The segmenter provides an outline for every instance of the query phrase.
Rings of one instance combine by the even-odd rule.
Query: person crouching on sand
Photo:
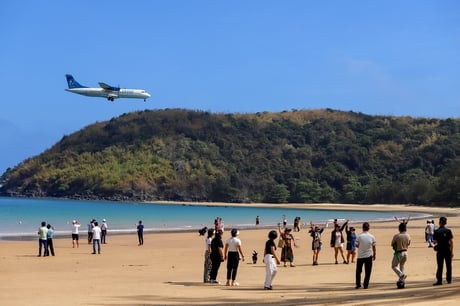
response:
[[[276,250],[275,239],[279,236],[275,230],[271,230],[268,235],[268,239],[265,244],[264,254],[264,258],[263,260],[265,264],[266,268],[266,273],[264,285],[264,290],[272,290],[272,282],[277,272],[277,265],[280,264],[280,261],[276,254]]]

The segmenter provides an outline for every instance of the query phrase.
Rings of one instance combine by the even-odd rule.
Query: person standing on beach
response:
[[[294,263],[293,262],[294,258],[292,246],[293,243],[295,247],[296,245],[295,238],[292,234],[291,232],[292,232],[291,228],[285,228],[284,231],[281,231],[281,227],[279,227],[280,238],[283,242],[282,244],[281,257],[281,261],[284,262],[284,267],[287,267],[287,261],[289,261],[291,267],[295,267]]]
[[[428,243],[428,247],[431,248],[433,247],[433,234],[434,236],[435,227],[434,220],[428,220],[427,223],[425,230],[426,238],[426,242]]]
[[[237,286],[240,284],[235,281],[236,279],[240,257],[240,254],[243,262],[244,258],[243,252],[241,246],[241,240],[237,236],[239,235],[239,231],[235,228],[231,230],[231,237],[226,241],[224,251],[225,260],[227,260],[227,279],[226,286]]]
[[[347,224],[345,230],[346,231],[347,241],[346,247],[347,253],[347,263],[350,263],[350,257],[353,264],[355,262],[356,250],[356,239],[355,228],[353,227],[348,228]]]
[[[207,237],[205,240],[205,244],[204,265],[204,280],[203,278],[204,283],[210,283],[210,274],[212,266],[212,263],[210,255],[211,253],[211,244],[214,234],[214,230],[210,228],[207,232]]]
[[[42,253],[42,247],[43,249],[43,254],[44,256],[48,256],[47,253],[47,234],[48,230],[46,226],[46,222],[42,221],[44,222],[41,222],[41,226],[38,230],[39,242],[39,252],[38,257],[40,257]]]
[[[322,246],[321,235],[324,230],[324,227],[314,226],[312,222],[310,222],[310,229],[309,233],[312,238],[312,246],[311,248],[313,252],[313,265],[318,265],[318,260],[319,254],[322,248]]]
[[[446,227],[447,221],[447,217],[441,217],[439,220],[439,228],[435,230],[433,238],[434,240],[434,250],[436,251],[437,267],[436,277],[437,281],[432,285],[436,286],[442,284],[443,266],[445,261],[446,267],[446,280],[449,285],[452,280],[452,259],[454,255],[453,250],[454,244],[452,231]]]
[[[92,229],[92,234],[93,250],[92,254],[96,254],[96,244],[98,247],[98,254],[102,253],[101,252],[101,245],[100,241],[101,235],[101,229],[98,225],[98,223],[96,220]]]
[[[72,243],[74,249],[76,243],[78,249],[79,245],[79,229],[80,225],[77,220],[73,220],[72,223]]]
[[[273,280],[277,273],[277,265],[280,264],[280,261],[276,254],[276,250],[275,239],[279,236],[275,230],[269,231],[268,238],[270,238],[266,241],[264,251],[264,257],[263,261],[265,264],[266,269],[264,286],[264,290],[272,290],[272,284]]]
[[[102,221],[101,228],[101,242],[102,244],[106,244],[106,239],[108,226],[106,220],[107,219],[103,219]]]
[[[254,225],[258,226],[260,223],[260,217],[258,216],[256,216],[256,223],[255,221],[256,224]]]
[[[224,247],[222,239],[222,232],[217,232],[215,233],[215,237],[212,239],[211,244],[211,255],[210,255],[212,263],[212,266],[210,274],[210,283],[215,284],[220,284],[217,280],[217,276],[219,268],[220,268],[221,262],[223,262],[225,258],[224,253]]]
[[[47,235],[47,244],[46,255],[49,256],[51,252],[52,257],[53,256],[55,256],[54,248],[53,244],[54,232],[54,228],[49,224],[47,224],[47,230],[48,228]]]
[[[410,244],[411,240],[410,236],[407,232],[407,225],[404,223],[400,223],[398,227],[399,233],[394,235],[391,242],[391,247],[393,248],[394,252],[392,263],[392,269],[397,275],[400,281],[404,282],[407,277],[404,271],[405,263],[407,262],[408,254],[408,248]]]
[[[87,231],[88,237],[87,235],[88,243],[89,244],[91,244],[93,237],[93,232],[92,230],[94,226],[95,219],[91,219],[89,223],[87,225]]]
[[[373,262],[376,258],[376,241],[374,236],[369,233],[370,227],[369,222],[364,222],[362,226],[363,232],[357,236],[356,246],[358,249],[358,254],[356,270],[356,289],[361,288],[361,277],[363,266],[364,264],[365,272],[364,282],[363,285],[364,289],[367,289],[369,284],[372,268]]]
[[[345,258],[343,252],[343,242],[344,244],[343,230],[348,223],[348,219],[341,227],[337,222],[331,234],[330,247],[334,248],[335,264],[338,264],[338,253],[340,252],[344,264],[348,263]]]
[[[138,223],[137,228],[138,241],[138,245],[140,246],[144,244],[143,234],[144,230],[144,224],[143,226],[141,219]]]

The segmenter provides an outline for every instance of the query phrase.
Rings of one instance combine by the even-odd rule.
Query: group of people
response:
[[[54,235],[54,228],[49,224],[48,224],[44,221],[43,221],[40,226],[38,230],[39,242],[39,252],[38,257],[42,257],[42,249],[43,251],[43,256],[48,256],[50,255],[55,256],[53,241]]]
[[[354,263],[356,257],[355,285],[356,289],[362,288],[367,289],[369,286],[373,263],[376,259],[376,239],[370,232],[370,225],[367,221],[362,224],[362,231],[359,235],[355,233],[355,227],[348,227],[348,220],[341,225],[334,219],[334,228],[331,233],[330,246],[334,249],[335,263],[338,264],[338,255],[340,254],[344,264]],[[244,261],[244,256],[241,247],[241,240],[237,238],[239,231],[234,228],[231,232],[232,237],[227,240],[224,247],[222,240],[222,233],[214,230],[209,230],[206,240],[204,282],[217,283],[217,273],[221,263],[227,260],[227,285],[238,285],[235,281],[240,253]],[[283,262],[286,267],[288,262],[294,268],[294,256],[292,246],[296,246],[296,241],[291,229],[287,227],[281,228],[280,223],[278,231],[272,230],[268,233],[268,239],[265,244],[264,251],[265,275],[264,290],[272,290],[272,283],[277,273],[277,266]],[[430,220],[433,230],[432,237],[428,236],[432,233],[427,231],[427,240],[429,247],[433,247],[436,252],[437,268],[435,286],[442,285],[444,263],[446,267],[446,283],[452,283],[453,236],[452,231],[446,227],[447,217],[440,217],[439,222],[439,228],[434,229],[434,224]],[[398,228],[398,233],[393,236],[390,244],[394,252],[392,260],[391,267],[397,276],[397,288],[404,288],[406,278],[405,267],[408,257],[408,249],[411,242],[411,238],[407,231],[407,226],[409,219],[401,219]],[[313,252],[313,265],[318,265],[318,256],[322,247],[321,235],[325,228],[311,223],[309,233],[312,238],[311,248]],[[343,245],[346,241],[346,258],[343,251]],[[281,249],[281,255],[277,256],[277,247]],[[361,279],[364,270],[364,280]],[[345,229],[346,236],[342,235]],[[280,238],[277,244],[275,239]]]
[[[237,286],[240,284],[236,280],[239,263],[240,258],[243,262],[245,259],[241,245],[241,240],[238,238],[239,232],[236,228],[231,230],[231,237],[227,239],[224,246],[222,238],[223,232],[222,230],[209,229],[205,240],[204,273],[203,280],[205,283],[218,284],[217,277],[221,263],[227,261],[227,277],[226,286]]]
[[[103,219],[100,227],[96,219],[91,219],[87,226],[87,234],[88,244],[92,244],[93,251],[92,254],[101,254],[101,244],[107,244],[107,233],[108,225],[106,219]],[[39,257],[42,253],[42,248],[44,251],[43,255],[46,256],[50,255],[55,256],[53,243],[54,229],[49,223],[47,226],[46,222],[42,222],[41,226],[38,230],[39,240]],[[72,244],[73,248],[79,247],[79,231],[81,224],[77,220],[73,220],[71,226]],[[143,235],[144,231],[144,226],[140,220],[137,225],[138,244],[139,246],[143,245],[144,241]]]
[[[91,219],[87,226],[87,236],[88,244],[92,244],[93,251],[92,254],[96,254],[101,254],[101,240],[102,244],[106,244],[107,231],[108,227],[106,219],[102,219],[101,227],[96,219]],[[75,246],[79,247],[79,229],[81,225],[78,221],[74,220],[72,222],[72,239],[73,249]]]

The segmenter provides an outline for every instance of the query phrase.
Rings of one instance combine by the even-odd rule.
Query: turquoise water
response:
[[[233,227],[243,228],[255,226],[255,216],[260,216],[261,226],[276,227],[277,223],[281,221],[284,214],[292,227],[294,217],[299,216],[304,224],[311,220],[316,223],[322,223],[335,219],[348,219],[352,222],[373,221],[379,221],[392,219],[396,216],[400,218],[408,217],[400,213],[386,212],[296,209],[273,207],[266,208],[218,205],[197,206],[182,204],[155,204],[91,201],[9,198],[0,197],[0,238],[11,237],[36,236],[36,232],[42,220],[54,226],[57,234],[69,234],[72,220],[77,220],[82,224],[80,232],[86,233],[86,224],[93,218],[99,221],[106,218],[109,226],[109,231],[124,232],[134,231],[139,220],[142,220],[147,231],[162,231],[169,230],[174,231],[195,230],[204,226],[213,227],[213,222],[216,217],[223,218],[226,230]],[[423,214],[411,214],[411,218],[425,217]]]

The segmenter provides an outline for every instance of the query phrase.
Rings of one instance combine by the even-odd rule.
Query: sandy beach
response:
[[[348,206],[326,205],[331,209],[367,209],[398,211],[424,211],[433,214],[436,224],[439,216],[448,215],[447,227],[453,230],[455,244],[452,283],[434,287],[436,266],[435,253],[424,241],[424,231],[426,220],[409,220],[408,231],[412,239],[406,271],[407,277],[405,289],[397,289],[395,284],[397,277],[391,269],[393,252],[390,243],[393,235],[397,233],[398,221],[371,223],[371,233],[375,235],[377,242],[377,254],[368,290],[354,288],[355,264],[335,264],[333,250],[329,245],[331,227],[325,229],[323,236],[324,247],[320,254],[318,266],[312,266],[311,239],[308,235],[308,228],[302,228],[300,232],[294,232],[299,247],[294,249],[296,267],[279,266],[272,291],[263,290],[265,267],[262,261],[264,244],[267,239],[268,229],[241,230],[240,237],[246,261],[240,263],[237,280],[241,286],[231,287],[203,283],[203,268],[204,238],[196,232],[177,233],[154,233],[145,235],[145,244],[138,247],[136,234],[111,236],[109,231],[106,245],[102,245],[102,255],[93,255],[91,246],[87,244],[85,233],[80,234],[80,248],[72,248],[69,228],[69,238],[54,239],[56,256],[38,257],[38,241],[0,241],[1,250],[0,263],[0,300],[2,305],[253,305],[271,304],[282,305],[379,305],[387,304],[410,305],[457,305],[460,300],[459,240],[457,236],[460,231],[460,209],[423,208],[403,206]],[[218,279],[224,285],[226,280],[226,267],[224,263],[219,270]],[[255,249],[259,254],[257,264],[253,264],[250,258]],[[361,233],[361,224],[349,224],[357,228],[357,233]],[[230,236],[228,227],[223,237],[224,241]]]

